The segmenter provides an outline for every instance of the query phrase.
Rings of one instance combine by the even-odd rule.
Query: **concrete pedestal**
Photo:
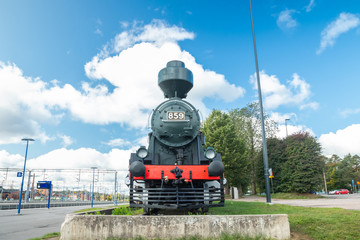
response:
[[[95,215],[90,215],[68,214],[61,228],[61,240],[80,239],[98,239],[117,238],[121,239],[126,238],[135,238],[139,236],[150,239],[154,238],[163,239],[174,239],[186,236],[211,237],[221,236],[222,233],[231,234],[236,234],[253,237],[260,236],[277,239],[290,239],[290,229],[287,214],[267,215],[184,215],[162,216],[117,216]]]

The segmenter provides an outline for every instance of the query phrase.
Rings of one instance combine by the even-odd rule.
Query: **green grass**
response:
[[[231,204],[227,200],[225,208],[214,208],[210,209],[210,214],[217,215],[234,215],[239,214],[243,215],[250,214],[288,214],[289,218],[291,232],[308,236],[308,239],[360,239],[360,211],[354,211],[337,208],[318,208],[298,207],[276,204],[272,205],[256,202],[234,202]]]
[[[128,206],[121,206],[117,208],[112,211],[112,215],[139,215],[143,213],[143,209],[131,208]]]
[[[95,208],[88,208],[75,211],[74,213],[80,213],[84,212],[97,211],[105,210],[110,208],[114,208],[112,207],[104,207],[100,208],[102,207],[99,207]]]
[[[50,233],[46,234],[43,236],[39,238],[32,238],[28,240],[45,240],[51,238],[60,237],[60,233],[58,232],[53,232],[55,233]]]
[[[324,198],[323,196],[314,194],[307,193],[303,194],[297,193],[273,193],[275,194],[271,194],[271,198],[280,199],[311,199]],[[262,197],[266,197],[266,195],[259,195]]]
[[[112,211],[112,215],[138,215],[143,213],[143,210],[141,209],[135,208],[137,209],[131,208],[130,209],[128,205],[123,205],[118,207]],[[86,213],[86,215],[104,215],[99,211],[104,210],[114,207],[101,207],[103,208],[97,207],[99,208],[88,208],[76,211],[73,213],[93,212],[91,213]]]

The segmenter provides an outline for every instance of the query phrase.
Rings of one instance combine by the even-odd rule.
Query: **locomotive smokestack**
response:
[[[158,75],[158,85],[162,90],[164,94],[165,98],[171,98],[175,97],[182,98],[186,98],[187,94],[193,86],[193,74],[189,69],[185,68],[185,64],[180,61],[175,60],[167,63],[167,67],[161,70]]]

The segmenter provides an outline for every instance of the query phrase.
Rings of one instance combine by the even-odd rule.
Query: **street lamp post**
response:
[[[267,150],[266,135],[265,131],[264,118],[261,89],[260,78],[258,62],[256,45],[253,18],[251,3],[251,0],[249,0],[250,12],[253,38],[254,52],[256,69],[257,83],[259,101],[260,109],[261,124],[262,130],[262,134],[263,154],[264,166],[265,178],[266,200],[267,204],[271,204],[270,182],[269,181],[269,171],[268,157]]]
[[[20,214],[21,204],[22,198],[23,186],[25,173],[26,165],[27,156],[29,141],[35,141],[34,139],[28,138],[23,138],[22,141],[26,141],[27,142],[26,149],[24,165],[22,177],[22,182],[21,184],[20,195],[18,209],[18,213],[16,214]]]
[[[92,197],[91,204],[91,208],[93,208],[93,204],[94,194],[94,181],[95,169],[97,169],[97,167],[91,167],[92,170],[93,168],[93,177],[92,192]]]
[[[289,119],[285,119],[286,133],[286,139],[288,136],[288,132],[287,125],[287,121],[291,120]]]

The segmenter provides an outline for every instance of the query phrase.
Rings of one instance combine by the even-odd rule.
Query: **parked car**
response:
[[[329,194],[333,195],[333,194],[337,195],[342,194],[350,194],[350,191],[347,189],[340,189],[338,190],[334,190],[329,192]]]
[[[339,192],[339,194],[350,194],[350,191],[347,189],[340,189]]]

